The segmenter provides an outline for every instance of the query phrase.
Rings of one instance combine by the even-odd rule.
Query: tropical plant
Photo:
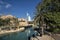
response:
[[[57,28],[60,27],[60,0],[43,0],[42,2],[37,5],[36,10],[37,11],[36,14],[39,14],[35,16],[35,19],[37,21],[39,20],[39,24],[41,28],[43,26],[43,24],[46,24],[46,26],[50,26],[50,28]],[[40,17],[39,19],[38,17]],[[38,18],[38,19],[37,18]],[[37,20],[36,19],[37,19]]]

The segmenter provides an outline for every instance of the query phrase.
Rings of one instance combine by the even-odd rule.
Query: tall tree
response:
[[[44,28],[43,27],[43,24],[48,24],[45,26],[49,26],[52,27],[50,26],[55,27],[60,26],[60,0],[43,0],[42,2],[37,5],[36,9],[37,13],[35,13],[39,15],[35,15],[38,17],[35,17],[36,22],[37,21],[39,20],[40,27]],[[38,19],[36,18],[41,17]],[[36,20],[36,19],[37,19],[38,20]]]

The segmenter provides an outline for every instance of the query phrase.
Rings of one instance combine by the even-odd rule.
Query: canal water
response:
[[[0,36],[0,40],[28,40],[28,36],[31,36],[35,33],[33,29],[31,28],[30,28],[26,29],[26,30],[22,32],[18,32],[7,34],[3,36]]]

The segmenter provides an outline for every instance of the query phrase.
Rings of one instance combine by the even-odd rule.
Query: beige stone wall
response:
[[[26,22],[19,22],[19,26],[27,26],[29,24]]]
[[[27,20],[23,18],[18,19],[19,21],[19,26],[27,26],[28,24]]]

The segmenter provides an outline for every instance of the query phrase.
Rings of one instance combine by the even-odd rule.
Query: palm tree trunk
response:
[[[42,36],[44,33],[44,27],[42,25]]]
[[[41,15],[39,22],[40,25],[38,26],[42,29],[40,29],[41,31],[41,35],[45,34],[44,33],[44,29],[43,25],[44,21],[43,20],[43,16]]]

